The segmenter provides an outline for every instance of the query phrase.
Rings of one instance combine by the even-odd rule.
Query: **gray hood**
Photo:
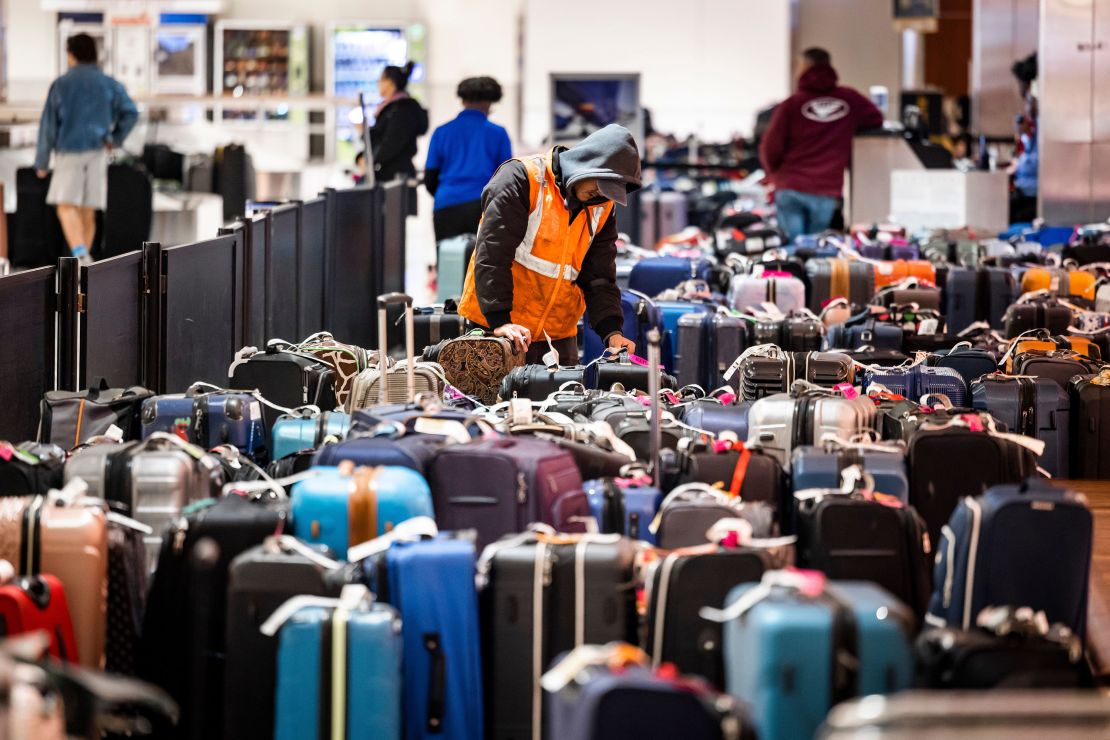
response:
[[[593,133],[571,148],[559,153],[559,165],[563,184],[566,191],[577,181],[589,178],[596,178],[622,181],[629,193],[641,188],[641,159],[634,139],[628,128],[615,124],[611,124]]]

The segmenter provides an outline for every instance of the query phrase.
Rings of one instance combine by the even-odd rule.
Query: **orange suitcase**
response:
[[[898,260],[875,262],[875,285],[876,291],[910,277],[914,277],[934,285],[936,284],[936,275],[935,268],[932,262],[925,260]]]
[[[1039,267],[1034,267],[1027,270],[1023,275],[1021,281],[1022,294],[1042,290],[1047,290],[1056,295],[1063,297],[1070,295],[1081,297],[1090,300],[1095,300],[1095,287],[1096,279],[1095,275],[1089,272],[1078,270],[1066,270],[1061,268]]]
[[[0,497],[0,559],[9,560],[21,575],[47,573],[56,576],[62,583],[69,604],[80,664],[98,670],[103,666],[106,636],[108,558],[106,518],[103,511],[97,507],[48,503],[46,496]]]

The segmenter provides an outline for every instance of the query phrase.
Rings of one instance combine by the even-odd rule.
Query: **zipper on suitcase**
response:
[[[1035,438],[1037,430],[1036,417],[1036,382],[1031,378],[1022,377],[1018,378],[1019,388],[1019,428],[1021,434]]]

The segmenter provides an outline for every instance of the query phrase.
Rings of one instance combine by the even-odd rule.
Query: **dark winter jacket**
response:
[[[417,151],[417,138],[428,131],[428,114],[415,99],[405,97],[395,101],[386,106],[378,116],[370,132],[377,180],[384,181],[416,175],[412,160]]]
[[[799,91],[784,101],[777,107],[760,144],[760,159],[775,188],[840,198],[843,190],[843,172],[850,162],[853,136],[861,129],[880,127],[883,121],[882,113],[869,100],[854,89],[838,85],[837,72],[830,65],[814,65],[804,72],[799,81]]]

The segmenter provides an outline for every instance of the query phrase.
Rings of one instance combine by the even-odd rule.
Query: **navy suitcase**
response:
[[[434,456],[443,443],[442,438],[424,434],[407,433],[397,436],[353,436],[341,442],[324,445],[316,454],[313,462],[314,466],[336,466],[345,461],[351,461],[356,467],[399,466],[406,467],[425,475]]]
[[[865,389],[877,383],[891,392],[917,401],[927,395],[941,394],[947,397],[953,406],[962,407],[967,403],[967,386],[962,376],[955,369],[917,365],[907,369],[891,368],[868,372],[866,376]]]
[[[649,296],[624,289],[621,293],[621,301],[623,317],[622,333],[624,337],[635,342],[638,349],[646,346],[646,333],[651,328],[661,328],[662,320],[658,309]],[[584,317],[582,363],[589,363],[602,355],[605,349],[603,339],[591,328],[588,312]]]
[[[1014,432],[1042,440],[1046,445],[1039,464],[1055,478],[1069,478],[1070,430],[1070,405],[1068,393],[1050,378],[1014,377],[996,374],[982,377],[971,385],[972,403],[975,408],[987,411]]]
[[[688,280],[709,281],[712,266],[709,260],[666,256],[644,259],[634,266],[629,277],[629,289],[653,297],[666,290],[671,289]]]
[[[373,603],[365,586],[352,584],[345,587],[339,599],[307,600],[299,608],[295,599],[287,608],[294,611],[280,628],[277,688],[275,697],[274,740],[305,740],[309,738],[395,740],[402,739],[402,627],[397,612],[391,607]]]
[[[663,495],[660,489],[651,485],[649,481],[607,478],[583,482],[583,488],[587,497],[591,514],[597,522],[599,532],[622,534],[632,539],[655,544],[655,537],[649,528],[662,502]]]
[[[388,549],[364,560],[361,565],[364,576],[380,601],[394,606],[401,615],[404,652],[404,736],[410,740],[421,739],[466,740],[483,737],[482,674],[478,609],[474,578],[476,557],[473,543],[462,539],[441,535],[430,539],[394,542]]]
[[[853,350],[863,347],[870,347],[875,349],[899,351],[903,348],[904,332],[900,326],[868,318],[861,321],[834,325],[828,329],[828,339],[829,349],[838,348]]]
[[[945,290],[945,315],[950,333],[956,334],[978,321],[985,321],[998,330],[1003,329],[1006,311],[1017,295],[1014,277],[1008,269],[988,267],[970,268],[953,267],[949,270]]]
[[[984,349],[958,345],[950,349],[943,349],[930,356],[927,361],[930,366],[951,368],[957,371],[970,389],[972,382],[982,376],[997,372],[997,358],[990,352]]]
[[[950,625],[970,630],[982,608],[994,605],[1028,606],[1035,611],[1044,611],[1050,623],[1062,623],[1082,638],[1085,633],[1093,531],[1092,515],[1083,496],[1035,477],[1018,484],[994,486],[981,496],[964,498],[943,530],[937,549],[938,555],[934,575],[934,589],[927,619],[934,626]]]
[[[186,393],[155,396],[145,400],[142,405],[140,417],[141,421],[141,438],[145,439],[155,432],[163,432],[176,435],[188,441],[192,439],[191,432],[194,395]]]
[[[724,620],[724,661],[728,693],[750,704],[761,740],[794,740],[813,737],[830,707],[856,695],[886,694],[909,688],[913,677],[913,656],[910,642],[914,621],[912,615],[895,597],[871,583],[850,581],[822,584],[824,577],[812,572],[769,571],[759,584],[750,583],[737,586],[728,596],[724,613],[703,609],[703,615]],[[743,613],[734,615],[741,603],[755,602]]]
[[[218,391],[197,396],[194,400],[191,427],[192,441],[207,450],[226,444],[233,446],[260,465],[269,461],[269,442],[261,404],[255,396],[248,392],[230,391]]]

